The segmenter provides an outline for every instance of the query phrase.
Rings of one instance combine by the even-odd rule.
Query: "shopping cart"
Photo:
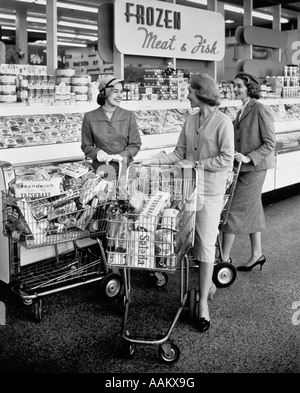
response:
[[[123,270],[124,287],[125,292],[123,300],[124,310],[121,333],[123,352],[126,357],[133,355],[136,344],[153,345],[159,345],[159,355],[162,361],[169,364],[177,361],[180,356],[180,349],[169,339],[187,300],[189,283],[189,261],[187,256],[189,249],[193,246],[197,196],[197,175],[195,169],[180,168],[179,166],[162,166],[140,167],[132,164],[127,170],[127,187],[129,201],[134,202],[135,210],[120,211],[116,208],[108,219],[108,267],[118,267]],[[129,307],[132,301],[131,270],[142,270],[147,271],[151,274],[164,274],[165,281],[169,273],[173,273],[180,268],[180,296],[179,305],[174,317],[165,334],[158,337],[143,337],[130,333],[128,327]]]
[[[213,274],[213,281],[218,288],[224,288],[232,285],[236,278],[237,274],[236,269],[232,263],[228,262],[223,262],[222,237],[222,232],[220,231],[217,238],[216,247],[216,256]],[[220,225],[226,223],[232,202],[241,166],[241,162],[239,162],[237,166],[233,166],[228,172],[225,192],[224,197],[224,202],[223,207],[220,218]]]
[[[56,196],[39,198],[17,197],[12,189],[2,192],[3,216],[3,234],[9,238],[9,248],[12,264],[12,272],[10,286],[13,292],[22,298],[24,305],[32,305],[33,310],[36,320],[40,321],[42,317],[42,297],[71,288],[101,280],[100,293],[108,298],[113,298],[118,295],[123,281],[121,275],[111,271],[106,264],[106,255],[103,243],[106,234],[107,224],[107,210],[115,191],[116,182],[105,180],[105,176],[94,176],[90,182],[83,187],[66,191]],[[20,259],[20,247],[26,250],[40,249],[40,255],[46,256],[36,262],[21,266]],[[89,238],[89,241],[80,246],[79,243]]]

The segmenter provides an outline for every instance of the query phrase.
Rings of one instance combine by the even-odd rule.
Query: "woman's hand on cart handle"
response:
[[[158,157],[152,157],[154,158],[142,159],[135,159],[133,163],[133,164],[137,164],[138,166],[142,166],[159,165],[160,163],[160,161]]]
[[[105,161],[106,161],[106,165],[107,164],[111,161],[123,162],[121,161],[123,161],[123,157],[119,154],[114,154],[116,155],[108,155]]]
[[[196,166],[196,162],[191,160],[189,160],[183,159],[185,160],[178,161],[177,164],[179,166],[182,168],[195,168]]]
[[[234,159],[238,162],[249,163],[251,160],[252,159],[248,156],[246,156],[241,153],[235,152],[234,157]]]
[[[99,162],[103,162],[106,161],[109,156],[106,152],[100,149],[97,153],[97,159]]]

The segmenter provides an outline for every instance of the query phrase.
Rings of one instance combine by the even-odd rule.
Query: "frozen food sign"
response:
[[[224,19],[222,15],[216,12],[181,6],[160,1],[150,0],[142,0],[127,2],[123,0],[115,0],[115,43],[118,50],[122,53],[126,54],[159,57],[184,58],[199,60],[218,61],[222,60],[224,56],[225,40],[225,30]]]

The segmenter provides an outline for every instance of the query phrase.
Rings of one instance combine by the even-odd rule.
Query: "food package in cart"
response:
[[[155,232],[155,240],[156,268],[164,268],[168,267],[171,268],[175,267],[176,259],[174,254],[175,244],[175,236],[173,230],[167,228],[159,229]]]
[[[131,267],[142,268],[147,269],[151,269],[155,268],[155,263],[154,232],[150,231],[141,230],[137,231],[130,231],[130,237],[128,243],[127,261],[127,265]]]
[[[44,180],[38,179],[38,180],[34,177],[30,178],[30,177],[17,178],[15,185],[15,196],[21,198],[38,198],[56,196],[62,194],[63,190],[63,176],[53,176],[49,179],[42,179]]]
[[[91,220],[95,213],[97,209],[98,203],[98,198],[94,197],[90,204],[84,206],[84,208],[83,212],[78,213],[80,214],[77,220],[76,225],[79,229],[84,230],[91,221]]]
[[[4,221],[4,225],[5,231],[9,231],[12,237],[16,237],[16,235],[19,239],[22,234],[28,239],[32,239],[34,238],[30,229],[20,208],[17,204],[15,198],[11,198],[10,196],[5,196],[3,200],[3,204],[4,208],[3,213]]]
[[[27,201],[24,199],[17,201],[17,204],[21,211],[27,224],[30,229],[31,233],[34,237],[32,240],[32,237],[28,238],[27,242],[33,242],[31,243],[35,245],[44,244],[46,241],[46,231],[40,228],[38,224],[38,222],[33,215]]]
[[[160,213],[167,207],[170,206],[170,198],[171,196],[169,192],[157,191],[155,194],[151,195],[141,211],[135,222],[135,229],[138,230],[143,229],[147,231],[151,231],[154,232],[157,228]]]
[[[98,198],[100,203],[102,203],[108,201],[112,192],[114,187],[113,183],[96,176],[95,178],[89,178],[84,184],[81,190],[80,197],[79,199],[82,204],[83,205],[87,204],[95,195]]]

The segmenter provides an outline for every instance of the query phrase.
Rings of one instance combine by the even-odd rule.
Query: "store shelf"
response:
[[[275,129],[277,137],[276,151],[280,157],[275,173],[269,172],[264,186],[264,191],[269,191],[278,187],[282,184],[292,184],[299,181],[297,174],[289,173],[286,177],[285,171],[289,168],[289,172],[295,172],[295,165],[290,163],[290,153],[300,161],[300,98],[289,98],[281,99],[269,98],[260,100],[266,105],[270,105],[272,111],[276,114]],[[80,147],[80,141],[72,142],[39,145],[13,148],[1,149],[1,159],[17,166],[32,164],[45,161],[49,162],[82,160],[84,157]],[[7,116],[39,115],[83,113],[98,108],[97,103],[87,102],[76,102],[71,105],[62,103],[44,104],[5,104],[1,105],[2,112]],[[154,129],[141,135],[142,147],[137,158],[147,158],[162,151],[169,152],[173,150],[178,138],[181,127],[177,124],[173,131],[167,121],[165,125],[160,125],[161,129],[157,133]],[[133,101],[122,101],[121,106],[126,109],[135,111],[138,115],[140,111],[144,120],[152,112],[170,113],[175,110],[180,112],[184,118],[184,110],[187,114],[192,112],[189,101],[185,100],[165,100],[153,101],[149,100]],[[219,108],[229,114],[233,120],[241,104],[241,100],[223,100]],[[285,175],[286,179],[281,180]]]

